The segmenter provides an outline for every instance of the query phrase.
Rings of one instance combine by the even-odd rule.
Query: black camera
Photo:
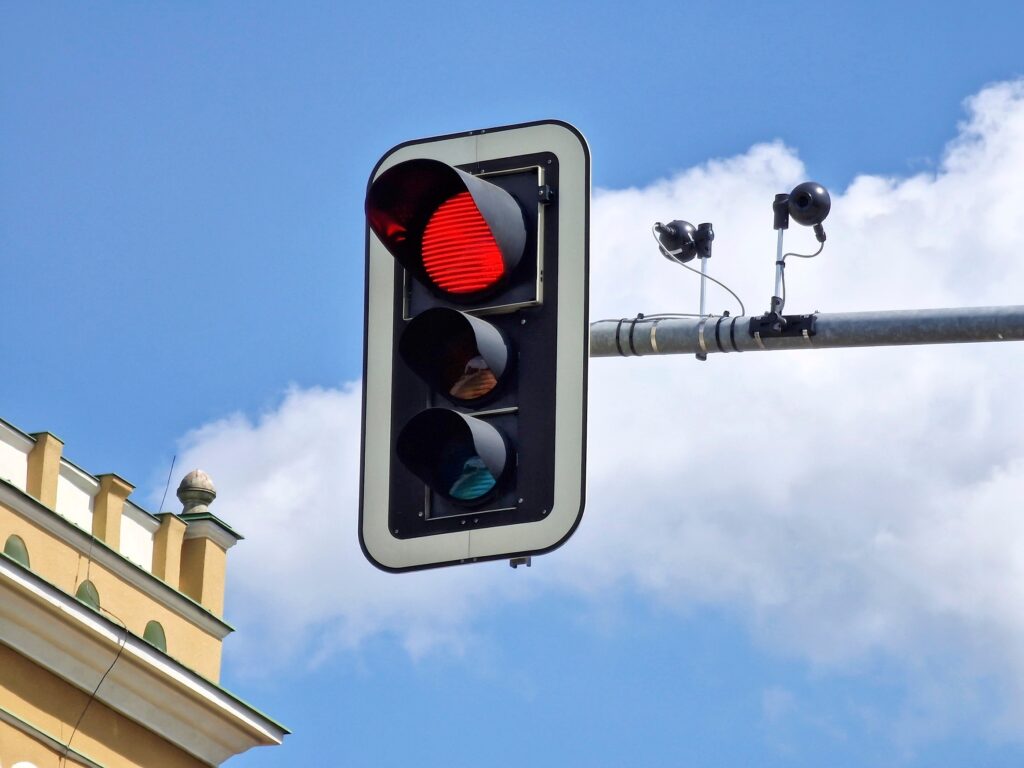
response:
[[[696,227],[687,221],[675,220],[666,224],[656,223],[654,227],[658,241],[666,258],[682,263],[692,260],[697,254]]]
[[[809,181],[797,185],[788,196],[788,207],[790,216],[796,223],[806,226],[812,226],[821,224],[829,214],[831,205],[830,195],[826,189],[818,183]]]
[[[798,185],[788,194],[777,194],[773,203],[774,219],[774,230],[787,230],[790,218],[800,225],[813,227],[816,238],[822,244],[825,240],[825,234],[822,223],[830,212],[831,200],[827,189],[815,182],[808,181]]]

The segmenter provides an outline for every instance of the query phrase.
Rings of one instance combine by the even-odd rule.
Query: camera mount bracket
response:
[[[763,349],[762,338],[795,338],[802,337],[808,339],[816,334],[816,314],[794,315],[781,315],[776,312],[766,312],[763,316],[751,318],[749,322],[749,333]]]

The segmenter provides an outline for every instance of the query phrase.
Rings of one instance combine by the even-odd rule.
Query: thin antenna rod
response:
[[[700,296],[699,313],[701,317],[706,316],[706,287],[707,273],[706,271],[707,257],[700,257],[701,267]]]
[[[779,228],[777,238],[777,249],[775,279],[775,289],[774,296],[779,298],[779,305],[777,310],[780,315],[783,311],[784,303],[781,298],[782,292],[783,271],[785,266],[783,255],[783,241],[785,229]],[[776,312],[776,307],[772,306],[771,310]]]
[[[168,475],[164,493],[159,507],[157,511],[160,512],[164,511],[164,504],[169,488],[176,458],[176,454],[172,457],[172,461]]]

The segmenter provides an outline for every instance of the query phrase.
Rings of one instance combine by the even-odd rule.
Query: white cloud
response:
[[[822,665],[846,664],[881,653],[912,668],[939,667],[956,658],[956,676],[999,676],[1010,693],[1004,712],[1007,727],[1024,731],[1024,412],[1018,404],[1024,349],[1014,344],[731,355],[700,362],[682,357],[592,361],[588,506],[579,532],[562,550],[538,561],[526,577],[499,563],[392,577],[368,566],[357,544],[359,389],[289,391],[280,406],[253,421],[237,416],[203,427],[185,438],[184,466],[209,470],[221,494],[214,510],[249,537],[231,555],[228,613],[242,628],[240,644],[331,654],[383,632],[395,635],[416,654],[438,646],[458,648],[478,614],[552,589],[599,601],[611,589],[631,589],[681,611],[706,602],[725,607],[747,622],[760,641]],[[907,178],[861,177],[834,195],[826,249],[819,259],[790,264],[788,312],[1020,303],[1024,274],[1024,82],[994,84],[967,102],[968,117],[936,172]],[[774,283],[770,200],[810,175],[793,150],[774,142],[637,189],[597,192],[592,210],[592,318],[696,309],[697,279],[658,256],[649,233],[653,220],[713,221],[717,237],[710,271],[740,292],[750,313],[764,311]],[[793,228],[786,242],[794,248],[813,247],[810,232]],[[724,293],[711,293],[713,310],[733,309]]]
[[[338,649],[353,647],[370,635],[392,631],[414,655],[439,645],[459,647],[462,625],[496,594],[511,597],[514,590],[497,585],[485,595],[480,578],[468,578],[464,569],[435,570],[412,578],[400,578],[377,571],[366,562],[356,542],[361,392],[353,384],[338,390],[290,390],[279,407],[252,422],[238,414],[190,433],[183,442],[183,466],[202,467],[212,474],[219,495],[212,510],[247,536],[230,554],[227,614],[246,629],[240,633],[238,653],[263,666],[268,649],[284,662],[292,653],[309,652],[317,659]]]

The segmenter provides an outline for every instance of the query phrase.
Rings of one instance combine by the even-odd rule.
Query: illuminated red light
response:
[[[440,289],[452,294],[469,294],[485,290],[499,281],[505,273],[505,264],[499,247],[490,229],[469,192],[461,192],[440,205],[427,223],[422,240],[422,256],[424,269],[430,278]]]

